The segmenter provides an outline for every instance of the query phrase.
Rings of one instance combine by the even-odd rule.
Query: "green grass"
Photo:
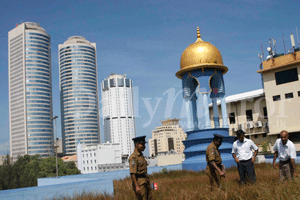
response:
[[[266,199],[276,199],[280,200],[289,199],[300,199],[300,178],[298,177],[293,180],[280,183],[279,180],[279,174],[278,169],[273,169],[271,164],[256,164],[255,167],[257,178],[257,183],[253,185],[249,185],[241,186],[239,183],[239,176],[236,168],[231,168],[227,170],[226,177],[224,180],[225,184],[225,189],[228,195],[228,199],[242,199],[246,200],[257,199],[261,200]],[[150,175],[151,184],[154,182],[158,184],[158,190],[153,191],[152,194],[153,200],[161,199],[164,200],[176,200],[199,199],[206,199],[219,200],[224,199],[224,194],[216,189],[212,192],[210,191],[209,180],[204,171],[197,172],[182,170],[172,171],[162,170],[161,172]],[[131,184],[131,179],[128,177],[124,179],[114,181],[114,191],[115,193],[114,197],[104,194],[91,193],[87,194],[83,193],[73,198],[75,200],[110,200],[115,199],[119,200],[136,199]],[[72,199],[70,198],[63,197],[59,199]]]

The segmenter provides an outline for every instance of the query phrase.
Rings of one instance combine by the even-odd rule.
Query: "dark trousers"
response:
[[[280,181],[284,180],[285,179],[289,180],[289,178],[290,180],[293,176],[294,171],[293,166],[290,158],[289,160],[285,161],[280,161],[279,164],[279,173]]]
[[[249,160],[245,161],[241,161],[237,164],[238,168],[238,171],[240,176],[240,180],[242,184],[247,183],[247,177],[251,183],[255,183],[256,181],[256,176],[254,168],[254,164],[250,158]]]

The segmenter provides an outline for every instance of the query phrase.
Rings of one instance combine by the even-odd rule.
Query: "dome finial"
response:
[[[200,41],[204,41],[201,39],[201,36],[200,31],[198,26],[197,29],[197,38],[196,42]]]
[[[200,33],[199,27],[197,27],[197,38],[201,38],[201,34]]]

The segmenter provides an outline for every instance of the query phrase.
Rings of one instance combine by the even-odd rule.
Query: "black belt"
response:
[[[281,165],[282,164],[287,164],[291,162],[291,159],[289,159],[285,161],[279,161]]]
[[[253,159],[251,158],[247,160],[241,160],[238,162],[244,163],[249,161]]]
[[[146,178],[147,176],[147,174],[136,174],[136,178]]]

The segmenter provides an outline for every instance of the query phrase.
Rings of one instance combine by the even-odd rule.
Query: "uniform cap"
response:
[[[145,140],[146,136],[141,136],[137,137],[131,139],[135,142],[133,143],[143,143],[143,144],[147,143]]]
[[[214,134],[214,140],[217,140],[221,142],[223,141],[224,136],[218,134]]]

